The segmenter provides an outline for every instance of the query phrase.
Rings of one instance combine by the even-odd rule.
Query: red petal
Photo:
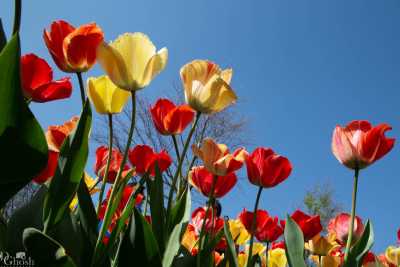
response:
[[[32,100],[36,102],[45,102],[62,99],[68,98],[71,96],[72,90],[72,85],[70,81],[70,78],[64,78],[57,81],[53,81],[41,86],[34,91],[33,90],[32,96]]]
[[[21,57],[21,77],[22,87],[24,91],[25,96],[30,98],[34,94],[36,89],[42,86],[51,82],[53,76],[51,68],[45,60],[39,57],[34,54],[28,54]]]
[[[60,153],[49,150],[48,153],[48,161],[46,167],[32,180],[35,182],[39,184],[45,183],[47,180],[54,176],[57,167],[59,154]]]

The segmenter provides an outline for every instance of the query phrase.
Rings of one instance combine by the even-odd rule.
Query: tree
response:
[[[305,197],[304,195],[303,203],[308,213],[313,214],[320,215],[321,223],[325,229],[328,224],[330,219],[334,217],[342,210],[342,206],[334,199],[334,190],[330,184],[326,184],[322,185],[317,184],[314,188],[306,192]]]

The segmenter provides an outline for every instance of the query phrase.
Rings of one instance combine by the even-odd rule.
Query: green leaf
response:
[[[134,261],[136,266],[151,266],[158,267],[162,266],[161,261],[159,250],[156,239],[152,232],[151,227],[137,209],[135,207],[134,212],[134,216],[131,218],[129,226],[124,236],[124,237],[119,258],[119,266],[128,266],[132,265],[132,261]]]
[[[49,187],[49,191],[45,199],[43,213],[43,217],[45,228],[45,230],[52,227],[60,221],[63,215],[69,208],[69,204],[77,191],[81,180],[82,179],[88,155],[88,142],[91,125],[91,120],[92,116],[89,102],[86,100],[82,113],[74,133],[67,137],[62,146],[60,153],[57,169]]]
[[[71,258],[67,254],[65,250],[58,242],[34,228],[26,228],[23,234],[23,242],[26,249],[29,254],[35,261],[35,265],[42,266],[67,267],[72,267],[76,266]]]
[[[176,217],[181,219],[175,226],[169,238],[164,254],[162,263],[163,267],[170,267],[175,257],[178,253],[180,248],[180,244],[181,244],[180,240],[182,232],[186,229],[186,223],[190,219],[191,201],[190,190],[187,188],[185,192],[179,202],[183,202],[181,206],[182,211],[182,216]],[[171,213],[173,213],[173,209]]]
[[[41,171],[46,166],[48,153],[47,148],[47,144],[41,127],[28,107],[23,98],[20,82],[20,47],[18,34],[16,34],[4,48],[0,54],[0,152],[0,169],[2,170],[0,180],[0,208],[4,206],[9,199],[23,187],[31,181],[33,177]]]
[[[368,220],[367,222],[363,233],[359,240],[358,240],[350,250],[347,260],[344,264],[344,267],[347,267],[362,266],[362,261],[364,257],[372,247],[374,242],[374,234],[372,225],[370,221]]]
[[[229,261],[229,266],[237,267],[239,266],[237,258],[235,243],[234,242],[230,231],[229,228],[228,220],[225,220],[224,225],[224,232],[227,243],[227,247],[226,251],[227,257]]]
[[[149,200],[152,222],[152,226],[153,232],[156,238],[159,245],[160,251],[163,252],[165,247],[166,237],[165,238],[166,232],[165,226],[166,224],[164,202],[163,182],[163,178],[161,174],[157,165],[157,163],[155,169],[156,171],[154,179],[147,179],[146,183],[148,191],[148,195],[150,198],[150,202]]]
[[[174,206],[172,208],[169,217],[167,218],[168,232],[172,231],[176,225],[182,221],[188,221],[190,218],[190,209],[187,209],[188,205],[191,205],[190,192],[189,188],[187,188],[182,195],[178,200]]]
[[[4,47],[5,46],[7,42],[6,37],[2,23],[1,17],[0,19],[0,53]]]
[[[291,217],[287,216],[285,228],[284,232],[284,236],[286,248],[286,255],[288,260],[289,266],[294,267],[307,267],[304,261],[304,238],[301,230],[295,221],[293,221]]]

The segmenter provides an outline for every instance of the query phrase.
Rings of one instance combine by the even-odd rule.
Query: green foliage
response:
[[[364,257],[372,247],[374,242],[374,234],[373,230],[372,225],[369,220],[367,222],[363,233],[359,240],[356,242],[350,250],[347,261],[345,261],[344,266],[345,267],[360,267],[362,266],[362,262]]]
[[[87,100],[74,133],[67,137],[63,144],[61,149],[57,168],[54,176],[50,184],[49,191],[45,199],[43,213],[43,218],[45,227],[45,231],[59,222],[78,189],[81,180],[83,176],[89,149],[88,144],[89,134],[91,126],[91,118],[92,116],[89,102]]]
[[[227,242],[227,246],[226,255],[229,260],[229,266],[237,267],[239,266],[237,258],[236,250],[234,240],[233,242],[232,236],[229,229],[228,220],[225,220],[224,225],[224,234]]]
[[[301,230],[294,220],[289,216],[287,216],[285,228],[284,233],[284,237],[286,249],[286,254],[288,262],[290,267],[307,267],[304,261],[304,238]]]
[[[19,36],[17,33],[4,48],[0,54],[0,152],[0,168],[2,171],[0,179],[0,208],[4,206],[9,199],[23,187],[30,182],[33,177],[37,174],[45,167],[47,160],[47,146],[42,129],[32,113],[27,106],[23,97],[20,82],[20,49]],[[21,162],[25,164],[21,169]]]
[[[4,47],[5,46],[7,42],[6,37],[2,23],[1,17],[0,19],[0,53]]]

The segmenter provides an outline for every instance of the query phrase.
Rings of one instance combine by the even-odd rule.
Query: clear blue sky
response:
[[[331,183],[335,189],[337,198],[349,211],[352,185],[352,173],[337,162],[330,150],[331,134],[336,124],[344,124],[353,119],[367,119],[374,123],[386,122],[394,126],[389,135],[400,139],[400,116],[399,112],[400,90],[400,2],[396,0],[366,0],[238,1],[187,0],[151,1],[121,1],[80,0],[58,1],[43,0],[39,1],[24,1],[22,28],[22,47],[24,53],[34,52],[48,60],[54,68],[42,39],[42,29],[56,19],[65,19],[75,25],[95,21],[103,28],[107,40],[114,40],[120,33],[139,31],[147,33],[158,47],[168,46],[170,58],[166,70],[142,93],[155,98],[163,96],[179,78],[178,73],[182,65],[195,58],[211,59],[225,67],[234,67],[233,87],[240,98],[236,108],[248,118],[249,124],[248,134],[252,144],[271,147],[288,158],[293,162],[294,171],[288,180],[276,188],[264,191],[260,206],[275,214],[281,216],[299,206],[305,191],[317,183]],[[361,173],[359,192],[358,213],[362,218],[372,218],[376,235],[375,250],[382,251],[386,245],[395,243],[395,232],[400,226],[399,197],[400,149],[397,143],[391,153],[381,160]],[[32,104],[33,110],[45,128],[50,124],[59,124],[80,111],[79,91],[74,76],[75,89],[72,99],[45,104]],[[236,189],[223,199],[224,213],[234,217],[244,207],[252,209],[256,188],[248,184],[244,177]],[[6,27],[10,28],[11,0],[1,2],[0,15],[5,21]],[[56,79],[66,75],[55,70]],[[97,66],[90,75],[101,74]]]

